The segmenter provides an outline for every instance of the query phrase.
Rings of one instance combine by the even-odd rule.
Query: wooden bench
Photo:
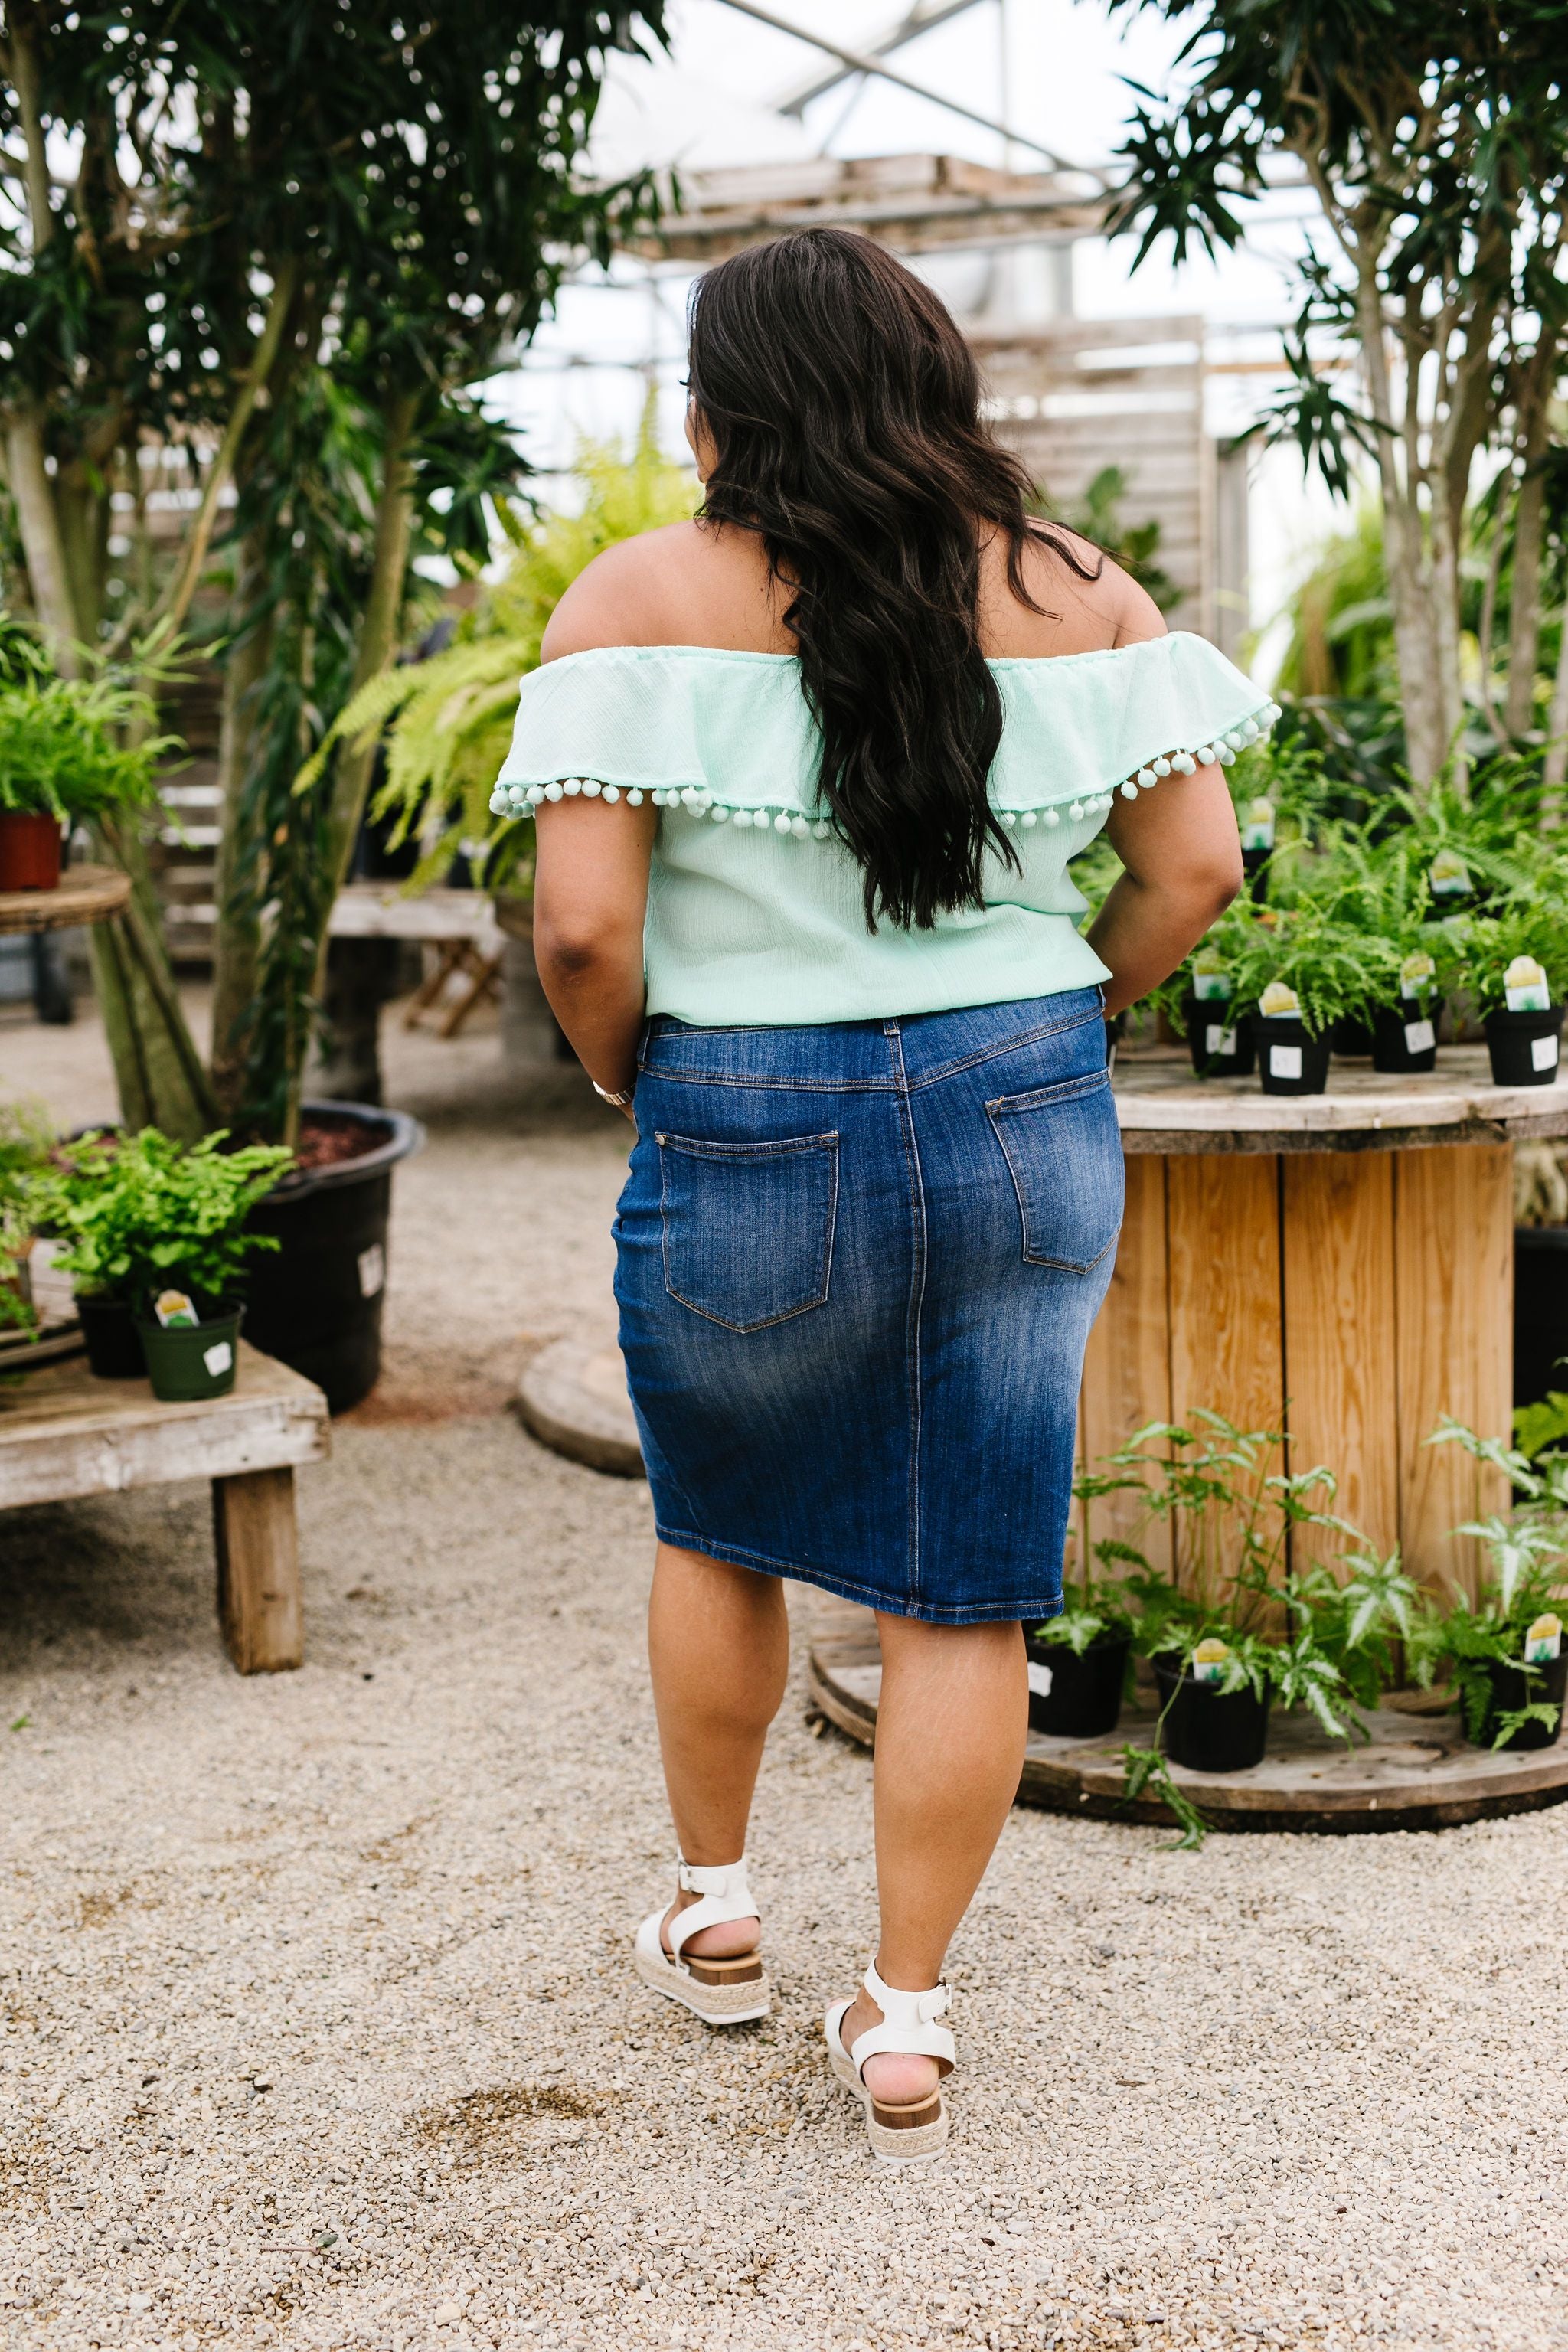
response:
[[[0,1388],[0,1508],[49,1502],[199,1477],[211,1480],[216,1555],[218,1615],[225,1644],[235,1668],[244,1674],[290,1669],[303,1662],[303,1630],[293,1478],[294,1465],[324,1458],[330,1446],[326,1399],[314,1384],[241,1341],[235,1390],[225,1398],[192,1403],[159,1402],[146,1380],[115,1381],[97,1379],[82,1357],[46,1366]]]

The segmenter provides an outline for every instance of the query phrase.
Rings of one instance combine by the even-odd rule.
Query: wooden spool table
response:
[[[228,1655],[244,1674],[294,1668],[302,1661],[303,1633],[293,1481],[295,1465],[322,1458],[330,1448],[326,1399],[312,1383],[241,1341],[236,1387],[228,1396],[198,1402],[160,1402],[146,1380],[98,1380],[81,1360],[47,1365],[0,1388],[0,1509],[202,1477],[212,1483],[220,1625]]]
[[[1089,1343],[1079,1416],[1084,1457],[1107,1454],[1149,1421],[1184,1422],[1205,1406],[1247,1428],[1285,1428],[1292,1470],[1325,1465],[1339,1475],[1336,1507],[1386,1553],[1398,1542],[1412,1573],[1432,1587],[1476,1586],[1478,1547],[1449,1530],[1507,1504],[1506,1482],[1456,1446],[1426,1444],[1445,1413],[1489,1436],[1508,1437],[1512,1406],[1513,1141],[1568,1134],[1568,1087],[1495,1088],[1484,1048],[1443,1048],[1433,1075],[1394,1078],[1337,1063],[1323,1097],[1265,1097],[1254,1080],[1196,1080],[1185,1052],[1158,1048],[1120,1057],[1113,1083],[1126,1157],[1127,1208],[1110,1292]],[[1342,1830],[1426,1826],[1552,1803],[1568,1795],[1568,1738],[1548,1749],[1491,1755],[1466,1746],[1458,1719],[1384,1707],[1371,1718],[1372,1744],[1347,1753],[1305,1722],[1277,1722],[1263,1765],[1231,1776],[1175,1773],[1216,1827]],[[1154,1711],[1134,1706],[1114,1738],[1080,1744],[1030,1736],[1020,1798],[1059,1810],[1120,1815],[1120,1741],[1147,1739]],[[819,1605],[808,1670],[816,1706],[852,1738],[872,1738],[879,1678],[874,1623],[867,1611]],[[1093,1533],[1137,1542],[1164,1572],[1172,1568],[1169,1530],[1142,1524],[1133,1496],[1098,1503]],[[1308,1529],[1299,1557],[1333,1559],[1343,1539]],[[1132,1809],[1132,1819],[1169,1819],[1152,1801]]]
[[[132,892],[128,876],[112,867],[86,865],[68,868],[56,889],[0,893],[0,934],[32,934],[101,922],[124,910]]]

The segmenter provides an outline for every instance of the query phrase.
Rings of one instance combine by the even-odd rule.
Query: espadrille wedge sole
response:
[[[705,1928],[756,1916],[743,1858],[738,1863],[712,1869],[679,1864],[681,1890],[695,1893],[700,1899],[674,1916],[668,1930],[672,1949],[666,1950],[662,1937],[664,1911],[654,1912],[639,1926],[634,1946],[634,1967],[640,1979],[656,1992],[684,2006],[714,2026],[751,2021],[771,2013],[772,1988],[759,1950],[724,1958],[684,1952],[690,1937]]]
[[[884,2052],[932,2056],[942,2076],[951,2072],[955,2061],[955,2042],[950,2031],[935,2022],[948,2006],[947,1988],[942,1985],[915,1994],[885,1986],[873,1964],[863,1980],[865,1989],[884,2014],[882,2023],[858,2037],[851,2050],[844,2047],[841,2028],[853,2002],[837,2002],[827,2011],[823,2026],[833,2074],[862,2103],[870,2147],[878,2160],[897,2164],[927,2162],[940,2154],[949,2138],[950,2120],[942,2084],[920,2101],[898,2105],[877,2100],[863,2082],[861,2070],[868,2058]]]

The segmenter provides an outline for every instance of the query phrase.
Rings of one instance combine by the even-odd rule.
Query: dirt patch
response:
[[[77,1900],[78,1927],[90,1928],[101,1926],[134,1900],[134,1888],[124,1887],[113,1892],[90,1891],[79,1895]]]
[[[421,2142],[459,2163],[502,2160],[521,2152],[532,2136],[527,2127],[538,2124],[568,2125],[585,2121],[600,2113],[604,2101],[564,2085],[514,2084],[474,2091],[443,2105],[421,2111],[415,2118],[416,2136]]]

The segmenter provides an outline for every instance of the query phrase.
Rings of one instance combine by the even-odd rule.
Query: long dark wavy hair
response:
[[[982,415],[979,375],[969,347],[938,295],[883,247],[855,233],[821,226],[745,249],[710,270],[693,289],[689,321],[689,394],[715,451],[700,519],[757,532],[773,578],[789,595],[783,619],[797,643],[805,695],[822,733],[819,792],[836,830],[863,867],[867,922],[930,928],[941,912],[983,905],[983,856],[991,847],[1016,868],[1016,852],[989,805],[985,782],[1003,732],[1002,699],[979,639],[980,541],[987,525],[1005,535],[1009,587],[1033,611],[1043,612],[1024,585],[1021,559],[1031,537],[1045,539],[1080,578],[1094,578],[1066,539],[1026,513],[1033,488],[1021,463],[995,442]]]

